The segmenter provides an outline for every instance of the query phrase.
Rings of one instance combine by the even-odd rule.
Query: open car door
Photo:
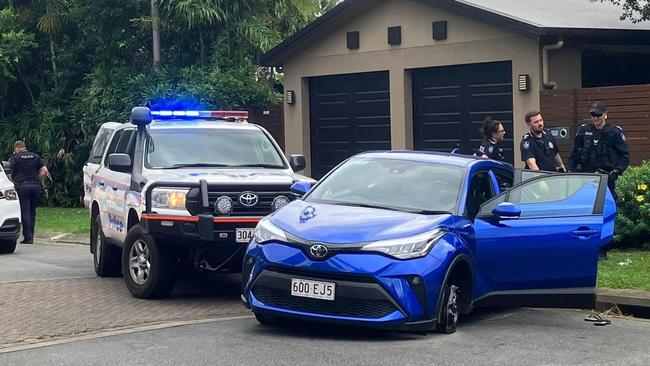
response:
[[[599,249],[612,239],[616,209],[614,200],[607,189],[607,177],[599,174],[562,173],[558,174],[542,174],[523,181],[509,190],[482,204],[474,224],[476,239],[476,275],[475,296],[478,304],[517,306],[589,308],[594,304]]]

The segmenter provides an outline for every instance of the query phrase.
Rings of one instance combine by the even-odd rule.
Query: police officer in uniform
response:
[[[505,161],[505,158],[503,154],[503,150],[500,146],[500,144],[504,139],[506,132],[501,122],[495,120],[488,116],[484,119],[482,128],[483,142],[473,156],[475,156],[501,161]]]
[[[591,173],[595,172],[608,174],[608,185],[613,196],[616,200],[615,182],[629,165],[629,152],[625,136],[621,127],[607,123],[607,106],[602,102],[598,101],[593,103],[589,112],[592,122],[581,126],[575,137],[574,147],[569,159],[569,164],[571,171]]]
[[[28,244],[32,244],[33,240],[36,211],[40,198],[42,189],[39,180],[39,176],[48,175],[48,171],[39,155],[27,150],[26,145],[23,141],[17,141],[14,145],[15,153],[9,160],[11,167],[11,177],[18,195],[21,209],[21,220],[23,228],[23,235],[24,239],[21,243]]]
[[[557,143],[549,130],[544,128],[544,122],[540,112],[533,111],[526,114],[525,120],[530,132],[523,135],[520,148],[522,159],[525,162],[526,168],[531,170],[556,171],[565,172],[566,170],[558,149]]]

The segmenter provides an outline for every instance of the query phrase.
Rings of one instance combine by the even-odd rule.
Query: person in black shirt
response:
[[[473,154],[476,156],[501,161],[505,161],[505,157],[503,155],[503,150],[500,146],[500,144],[504,139],[506,132],[501,122],[494,120],[489,116],[484,119],[482,129],[483,141],[478,150]]]
[[[617,199],[615,188],[616,179],[628,168],[630,162],[629,151],[625,136],[621,127],[607,123],[607,106],[602,102],[594,102],[591,107],[590,112],[592,123],[582,125],[577,132],[573,149],[569,159],[570,171],[591,173],[595,172],[607,174],[609,187],[614,199]]]
[[[567,172],[563,162],[556,142],[550,131],[544,128],[544,122],[540,112],[533,111],[526,114],[525,120],[529,130],[522,138],[520,147],[522,159],[525,163],[527,169],[536,170]]]
[[[21,209],[21,218],[23,229],[23,234],[24,240],[20,243],[29,244],[33,243],[36,209],[39,203],[42,189],[40,184],[39,177],[49,174],[40,156],[27,150],[26,145],[23,141],[17,141],[14,145],[15,153],[9,160],[11,167],[11,177],[18,195]]]

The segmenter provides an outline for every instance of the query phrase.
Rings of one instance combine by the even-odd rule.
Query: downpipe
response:
[[[549,81],[549,68],[548,51],[557,50],[561,49],[564,45],[564,40],[560,40],[555,43],[543,46],[542,51],[542,72],[543,76],[542,77],[543,82],[542,82],[544,89],[557,89],[557,83],[553,81]]]

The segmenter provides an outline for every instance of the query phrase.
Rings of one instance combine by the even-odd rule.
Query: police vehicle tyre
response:
[[[275,317],[268,315],[255,312],[254,314],[257,321],[261,324],[267,326],[274,326],[279,324],[279,319]]]
[[[9,254],[14,252],[16,247],[17,242],[16,240],[12,240],[10,241],[1,241],[0,244],[0,254]]]
[[[458,318],[460,311],[460,287],[457,286],[454,281],[450,281],[448,280],[443,288],[443,297],[439,307],[436,330],[439,333],[451,334],[456,332],[456,329]]]
[[[115,277],[121,275],[121,257],[120,248],[107,242],[104,235],[101,224],[101,219],[98,214],[92,222],[90,243],[92,250],[94,267],[96,274],[100,277]]]
[[[168,296],[174,287],[176,276],[176,261],[172,252],[155,241],[153,237],[145,233],[144,229],[139,224],[134,226],[128,231],[124,244],[122,255],[123,278],[128,289],[134,297],[146,299],[162,298]]]

